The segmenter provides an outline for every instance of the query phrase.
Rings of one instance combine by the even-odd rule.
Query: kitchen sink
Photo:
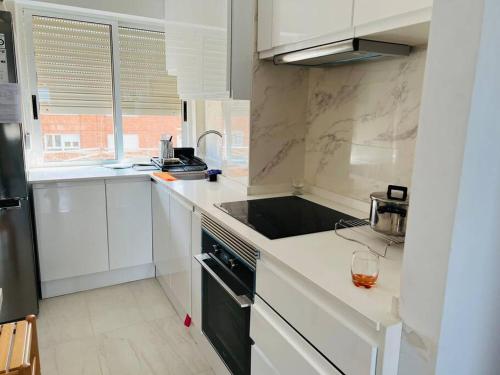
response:
[[[205,172],[204,171],[200,171],[198,172],[170,172],[170,175],[175,178],[179,180],[202,180],[206,178]]]

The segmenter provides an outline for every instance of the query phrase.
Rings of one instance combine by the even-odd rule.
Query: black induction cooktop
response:
[[[270,239],[276,239],[332,230],[335,230],[335,224],[342,219],[347,220],[357,219],[351,216],[304,199],[296,196],[286,196],[282,197],[270,198],[224,203],[217,205],[218,208]]]

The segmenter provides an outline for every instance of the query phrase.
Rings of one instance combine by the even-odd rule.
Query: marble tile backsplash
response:
[[[271,62],[256,59],[254,66],[254,73],[250,120],[250,125],[249,186],[267,186],[271,190],[280,190],[284,188],[291,188],[292,175],[303,179],[305,155],[305,140],[307,105],[308,79],[309,70],[293,66],[276,66]]]
[[[358,200],[369,201],[369,192],[386,190],[387,184],[411,185],[411,180],[418,123],[421,94],[427,49],[421,48],[413,51],[410,57],[390,59],[373,62],[347,65],[333,68],[314,68],[309,70],[305,142],[305,163],[304,174],[306,183],[337,194]]]

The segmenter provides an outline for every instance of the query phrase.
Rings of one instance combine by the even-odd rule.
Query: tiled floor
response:
[[[157,375],[213,375],[212,371],[166,297],[155,279],[151,279],[85,292],[48,299],[41,302],[38,324],[42,371],[42,375]]]

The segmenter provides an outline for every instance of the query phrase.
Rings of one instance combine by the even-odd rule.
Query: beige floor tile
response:
[[[58,375],[102,375],[97,339],[93,338],[86,339],[70,341],[57,345],[53,348],[55,357],[55,362]],[[45,367],[43,367],[43,375],[48,375]],[[45,366],[44,362],[41,360],[42,366]]]
[[[167,349],[166,351],[181,359],[192,372],[196,374],[210,369],[210,367],[199,350],[197,345],[189,333],[188,329],[183,326],[182,321],[178,316],[160,319],[154,322],[166,344]]]
[[[147,279],[127,284],[131,291],[135,299],[142,316],[145,321],[151,321],[166,317],[176,316],[176,312],[164,293],[156,279]]]
[[[148,375],[157,374],[174,375],[178,374],[195,375],[195,374],[180,356],[168,346],[165,341],[158,332],[157,326],[150,322],[146,322],[102,334],[99,337],[99,350],[103,367],[103,375],[125,375],[140,374]]]
[[[40,363],[42,364],[41,371],[43,375],[59,375],[57,368],[56,359],[56,351],[54,347],[47,347],[40,344]]]
[[[118,328],[125,327],[139,323],[143,321],[143,319],[132,292],[127,284],[119,285],[95,290],[91,292],[87,292],[85,295],[89,310],[91,323],[95,335],[114,330]]]
[[[40,304],[40,312],[38,318],[38,329],[40,333],[40,345],[50,346],[55,345],[71,340],[90,338],[93,334],[89,313],[84,295],[84,293],[79,293],[59,297],[42,300]]]
[[[207,375],[214,375],[185,327],[155,279],[151,279],[132,283],[89,291],[45,300],[41,302],[38,324],[42,370],[43,375]]]
[[[212,370],[207,370],[209,371],[204,371],[200,373],[196,374],[197,375],[215,375],[215,372]]]

